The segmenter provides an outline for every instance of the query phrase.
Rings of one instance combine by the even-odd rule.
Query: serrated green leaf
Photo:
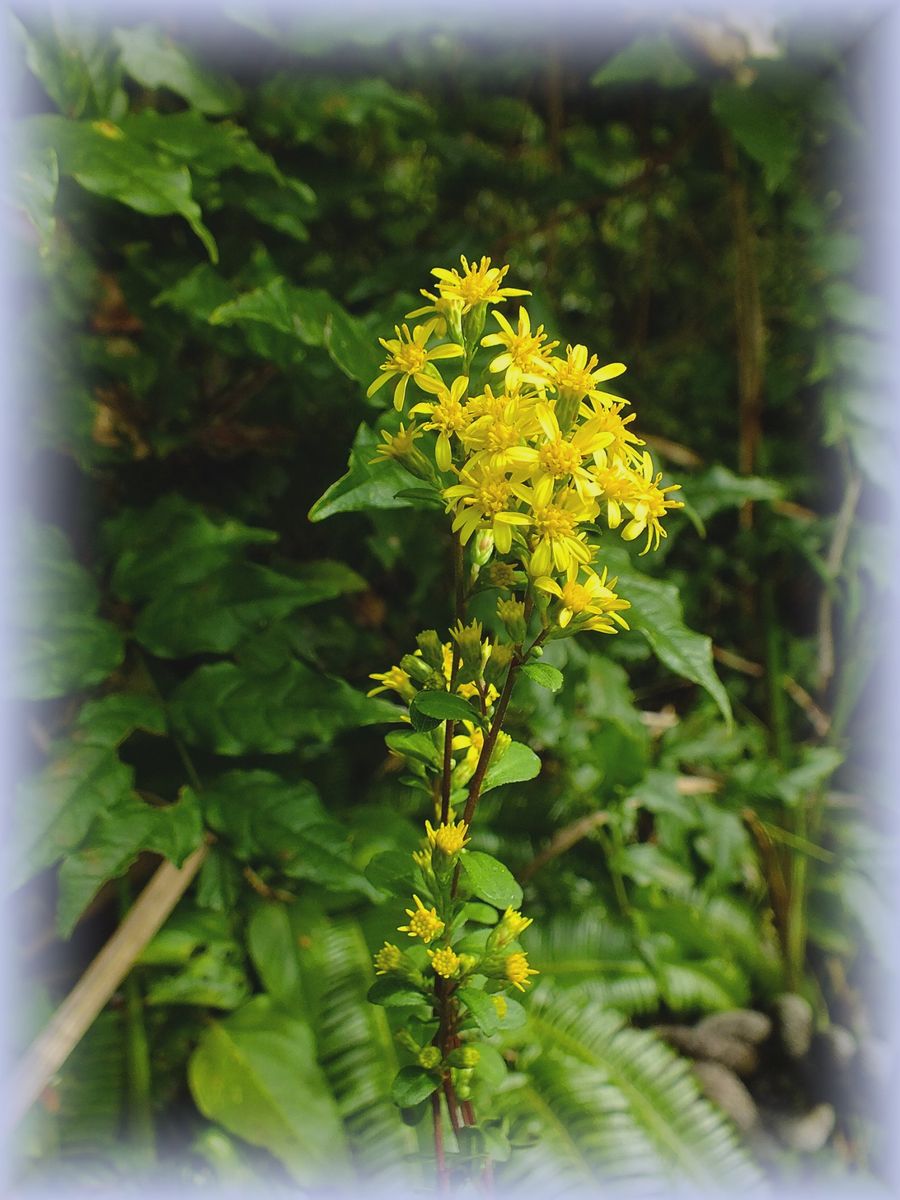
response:
[[[250,635],[271,622],[284,618],[296,610],[338,596],[350,584],[357,589],[363,582],[349,570],[343,579],[340,572],[327,572],[317,581],[314,563],[306,564],[305,579],[279,573],[255,564],[243,562],[228,565],[187,586],[160,591],[143,610],[135,623],[134,634],[138,641],[153,653],[162,657],[182,657],[197,653],[226,653],[234,649]]]
[[[323,675],[290,658],[272,673],[254,672],[234,663],[223,662],[200,667],[177,688],[171,700],[170,714],[173,726],[190,744],[202,746],[228,756],[257,752],[276,754],[288,753],[300,743],[326,744],[342,730],[399,720],[396,706],[356,691],[342,680]]]
[[[267,997],[257,997],[223,1021],[213,1021],[204,1032],[187,1068],[192,1095],[201,1112],[248,1142],[266,1148],[280,1160],[297,1182],[307,1185],[323,1181],[346,1154],[345,1137],[333,1099],[316,1060],[314,1040],[307,1024],[278,1009]]]
[[[462,868],[470,888],[475,895],[498,908],[518,907],[522,900],[522,889],[506,866],[495,858],[483,852],[465,850],[461,857]]]
[[[116,29],[112,36],[120,50],[121,62],[126,72],[146,88],[166,88],[180,96],[201,112],[213,115],[223,115],[234,111],[241,103],[240,89],[233,82],[204,69],[184,50],[154,27],[149,25],[142,25],[129,29]]]
[[[642,633],[659,659],[676,673],[702,686],[713,699],[728,724],[732,722],[730,700],[713,667],[711,638],[691,630],[684,624],[681,602],[676,585],[646,576],[634,569],[626,552],[619,548],[609,548],[604,559],[611,573],[618,577],[617,592],[629,600],[632,606],[627,613],[629,625]]]
[[[128,601],[145,600],[176,587],[199,582],[234,559],[239,548],[256,543],[273,543],[278,535],[265,529],[252,528],[232,519],[213,519],[199,506],[171,492],[148,508],[127,510],[105,524],[103,534],[107,554],[113,559],[112,588],[116,595]]]
[[[720,83],[713,88],[712,108],[715,115],[728,130],[742,149],[762,166],[767,186],[772,192],[786,181],[801,150],[800,128],[797,114],[786,101],[762,85],[745,87],[735,83]]]
[[[679,87],[692,83],[696,78],[696,73],[676,47],[668,34],[663,33],[658,35],[643,35],[638,37],[626,48],[613,56],[606,64],[592,75],[590,81],[595,86],[619,84],[645,83],[665,87]]]
[[[114,806],[98,814],[87,832],[84,846],[66,855],[59,871],[59,894],[57,910],[57,926],[61,936],[68,937],[88,903],[104,883],[123,874],[142,850],[159,853],[179,866],[200,843],[203,833],[199,805],[189,790],[175,805],[156,809],[140,800],[132,793],[122,796]]]
[[[14,693],[32,700],[52,699],[103,681],[121,661],[125,650],[122,636],[114,625],[96,615],[99,599],[98,590],[88,571],[75,561],[69,543],[59,529],[28,520],[24,528],[25,568],[15,577],[18,592],[13,601],[13,616],[17,630],[12,667]]]
[[[27,119],[27,135],[31,144],[42,149],[51,148],[57,153],[60,173],[71,176],[86,190],[117,201],[148,216],[181,215],[203,243],[212,261],[218,261],[218,252],[214,239],[202,222],[200,207],[193,198],[190,172],[186,166],[174,163],[164,155],[152,150],[136,139],[127,137],[122,128],[110,121],[73,121],[53,115],[45,115]]]
[[[501,756],[493,761],[487,771],[482,788],[483,794],[497,787],[512,783],[525,782],[534,778],[540,773],[542,764],[538,755],[526,745],[516,742],[511,742]]]
[[[373,463],[376,447],[380,443],[374,431],[367,424],[361,424],[357,432],[346,473],[326,490],[309,510],[309,521],[317,522],[339,513],[386,509],[411,508],[414,504],[401,496],[401,492],[417,485],[417,480],[396,461],[384,460]]]
[[[525,663],[521,669],[522,673],[536,683],[552,692],[557,692],[562,687],[564,680],[563,673],[557,668],[541,662]]]

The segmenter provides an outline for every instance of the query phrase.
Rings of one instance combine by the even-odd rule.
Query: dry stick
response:
[[[168,861],[162,863],[116,931],[91,963],[44,1030],[32,1044],[14,1073],[4,1113],[7,1129],[14,1127],[40,1095],[54,1074],[60,1069],[107,1003],[149,941],[161,927],[197,873],[209,849],[204,843],[178,868]]]
[[[862,477],[860,471],[854,471],[850,476],[833,531],[826,563],[827,572],[832,585],[838,576],[848,543],[854,517],[862,491]],[[834,673],[835,665],[833,630],[833,597],[831,587],[825,587],[820,599],[818,617],[818,686],[822,692],[826,689]]]

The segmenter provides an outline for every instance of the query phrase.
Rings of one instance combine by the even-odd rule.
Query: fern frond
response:
[[[648,1032],[627,1027],[619,1016],[598,1010],[580,988],[541,1003],[539,997],[529,1010],[529,1033],[541,1051],[527,1070],[528,1086],[507,1092],[501,1099],[513,1121],[525,1117],[540,1123],[541,1153],[553,1157],[553,1171],[571,1187],[597,1175],[644,1195],[657,1194],[682,1181],[714,1189],[726,1181],[729,1191],[749,1190],[760,1183],[759,1175],[727,1121],[701,1096],[688,1064]],[[507,1168],[513,1179],[527,1169],[532,1156],[528,1151],[514,1154]]]
[[[368,948],[359,926],[350,919],[324,923],[316,932],[316,952],[307,969],[316,971],[315,990],[317,998],[313,1020],[319,1060],[343,1118],[354,1161],[361,1178],[386,1182],[401,1171],[405,1159],[416,1151],[415,1133],[405,1125],[388,1092],[398,1066],[394,1043],[384,1010],[369,1003],[365,995],[374,977]]]

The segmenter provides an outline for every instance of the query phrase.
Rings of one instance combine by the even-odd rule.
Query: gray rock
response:
[[[833,1067],[840,1071],[846,1070],[851,1064],[857,1053],[858,1047],[856,1039],[851,1031],[840,1025],[832,1024],[822,1031],[820,1035],[821,1041],[827,1055]]]
[[[754,1073],[758,1065],[758,1056],[755,1048],[748,1043],[739,1039],[701,1031],[700,1027],[692,1028],[675,1025],[660,1025],[654,1027],[654,1031],[674,1048],[691,1058],[717,1062],[739,1075],[746,1076]]]
[[[817,1153],[824,1147],[834,1129],[836,1117],[834,1108],[829,1103],[820,1103],[803,1115],[798,1117],[781,1118],[775,1126],[775,1132],[786,1147],[797,1152],[809,1154]]]
[[[794,1059],[803,1058],[809,1052],[813,1031],[813,1009],[805,998],[795,993],[783,993],[776,998],[774,1005],[776,1019],[783,1047],[787,1055]]]
[[[735,1038],[754,1045],[764,1042],[770,1035],[772,1028],[772,1020],[765,1014],[751,1009],[736,1009],[710,1015],[701,1020],[696,1027],[698,1033]]]
[[[733,1072],[716,1062],[701,1061],[694,1064],[693,1071],[704,1094],[728,1116],[742,1132],[747,1133],[757,1125],[759,1118],[758,1109],[748,1089]]]

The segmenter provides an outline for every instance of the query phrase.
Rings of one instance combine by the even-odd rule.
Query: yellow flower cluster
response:
[[[642,441],[633,431],[634,414],[624,413],[628,400],[604,390],[608,382],[626,370],[622,363],[603,364],[582,345],[567,345],[564,355],[522,305],[514,322],[493,307],[526,292],[502,286],[508,267],[493,267],[487,258],[471,263],[463,257],[460,270],[434,269],[437,295],[422,292],[433,303],[408,315],[422,324],[398,326],[396,338],[381,342],[389,354],[368,394],[395,377],[394,403],[409,419],[397,435],[384,434],[379,456],[423,460],[423,452],[412,444],[423,432],[435,433],[433,454],[443,499],[461,541],[467,544],[477,532],[480,547],[486,534],[499,555],[513,557],[539,591],[559,602],[555,614],[559,626],[611,633],[626,625],[620,613],[628,605],[614,594],[614,581],[595,568],[596,548],[589,540],[589,528],[600,518],[627,541],[644,538],[643,554],[659,545],[667,512],[683,505],[671,495],[678,485],[665,485]],[[411,380],[425,396],[407,405],[407,389]],[[455,359],[453,379],[443,376],[437,365]],[[489,352],[487,361],[475,369],[481,347]],[[497,327],[483,333],[489,315]]]

